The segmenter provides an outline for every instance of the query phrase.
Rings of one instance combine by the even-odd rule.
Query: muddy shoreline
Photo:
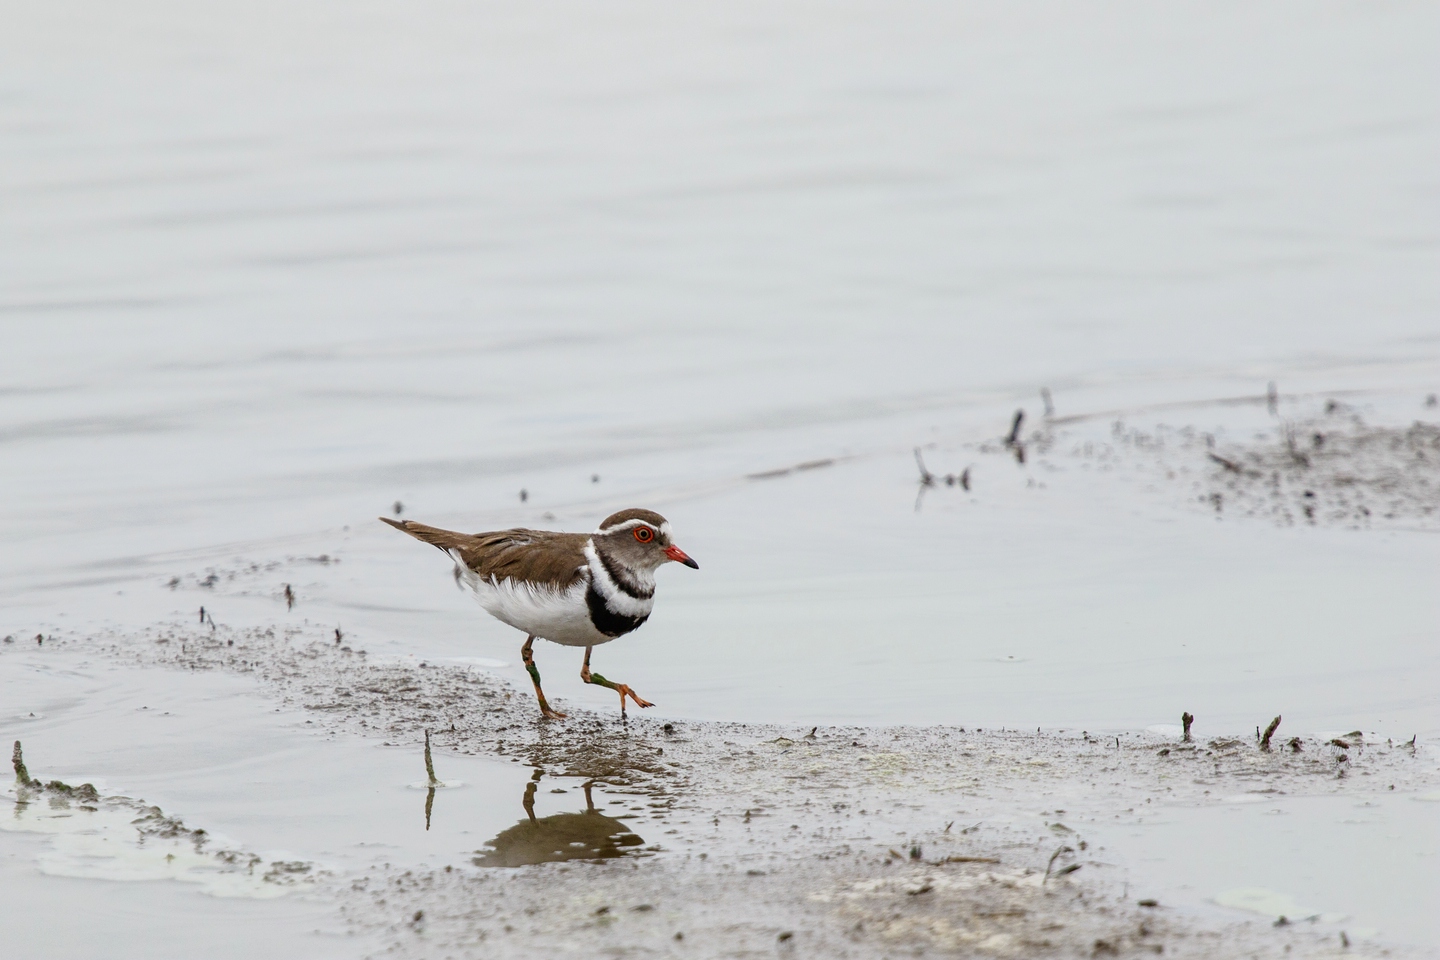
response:
[[[1428,745],[1366,740],[1362,732],[1327,740],[1278,736],[1267,752],[1250,736],[1093,735],[1081,730],[984,730],[955,727],[819,727],[678,721],[576,709],[565,723],[539,720],[531,696],[472,666],[376,661],[319,626],[241,629],[173,623],[133,632],[46,637],[45,647],[108,656],[147,669],[232,672],[255,677],[266,695],[337,735],[371,738],[415,754],[418,773],[426,730],[430,732],[442,781],[448,756],[486,756],[531,767],[538,788],[576,794],[566,830],[584,822],[579,787],[596,783],[628,804],[623,827],[635,836],[606,859],[546,862],[502,869],[482,866],[493,846],[449,863],[380,869],[334,879],[329,886],[354,934],[381,941],[386,956],[557,956],[598,951],[615,956],[738,956],[779,951],[822,956],[879,957],[925,953],[1001,956],[1212,956],[1255,952],[1319,957],[1343,954],[1342,928],[1309,918],[1272,919],[1175,906],[1132,886],[1094,834],[1103,819],[1124,817],[1157,802],[1207,804],[1227,799],[1426,791],[1440,781]],[[995,812],[1040,805],[1048,815],[1042,823],[1007,821]],[[1369,941],[1370,954],[1426,956],[1420,949]],[[542,834],[562,818],[531,819],[530,830]],[[515,798],[521,828],[526,797]]]

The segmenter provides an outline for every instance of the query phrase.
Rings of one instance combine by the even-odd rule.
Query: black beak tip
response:
[[[683,564],[693,569],[699,569],[699,566],[697,562],[691,558],[687,557],[683,562]]]

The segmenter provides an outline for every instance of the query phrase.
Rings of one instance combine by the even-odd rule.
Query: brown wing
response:
[[[446,552],[456,551],[465,565],[484,578],[515,579],[538,583],[549,583],[562,588],[576,581],[586,561],[583,551],[587,535],[534,530],[521,528],[469,535],[430,526],[413,521],[396,521],[380,516],[382,521]]]

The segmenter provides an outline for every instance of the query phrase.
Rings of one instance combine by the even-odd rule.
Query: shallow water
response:
[[[578,778],[545,778],[528,796],[527,787],[536,779],[529,766],[502,760],[445,753],[434,761],[442,785],[428,798],[422,745],[392,745],[320,734],[304,711],[276,708],[260,698],[252,680],[206,673],[185,677],[72,654],[11,651],[0,660],[0,695],[12,713],[0,720],[0,738],[23,741],[29,773],[38,779],[93,784],[102,796],[137,798],[132,804],[33,801],[17,805],[13,787],[0,795],[7,811],[0,895],[9,905],[33,900],[96,916],[97,929],[125,944],[123,956],[194,956],[206,936],[237,956],[253,955],[267,944],[304,947],[307,956],[351,956],[363,948],[334,916],[328,884],[380,865],[404,868],[464,866],[515,824],[584,814],[587,799]],[[650,812],[610,793],[603,784],[591,789],[594,803],[633,831],[620,852],[637,852],[645,834],[657,831]],[[133,824],[149,804],[209,834],[205,851],[184,840],[140,839]],[[72,934],[53,938],[54,914],[39,910],[6,936],[29,956],[56,955]],[[280,898],[269,934],[253,931],[256,911],[249,901]],[[211,856],[218,849],[260,858],[257,870],[227,869]],[[269,863],[305,864],[292,883],[262,882]],[[115,890],[143,885],[149,893]]]
[[[1036,426],[1047,386],[1060,416],[1115,410],[1131,427],[1188,426],[1241,439],[1342,396],[1375,423],[1440,417],[1423,400],[1440,388],[1435,10],[1286,2],[1266,8],[869,5],[515,9],[361,3],[110,6],[79,0],[9,11],[0,49],[0,635],[136,627],[206,609],[224,625],[320,622],[372,656],[475,663],[523,685],[516,636],[453,589],[445,561],[373,520],[402,501],[406,516],[468,530],[527,524],[588,530],[610,510],[642,503],[665,512],[701,570],[665,569],[656,614],[642,631],[595,653],[603,672],[633,685],[665,716],[822,724],[902,722],[1125,730],[1196,716],[1201,735],[1242,733],[1282,713],[1282,735],[1363,729],[1395,740],[1440,735],[1439,543],[1433,523],[1293,529],[1208,512],[1152,456],[1095,464],[1057,450],[1024,464],[982,450],[1023,406]],[[457,756],[426,834],[414,751],[307,735],[302,718],[260,713],[227,678],[153,675],[93,663],[70,674],[8,679],[0,711],[7,719],[48,774],[107,782],[252,845],[351,867],[387,858],[436,864],[519,820],[528,771]],[[612,711],[613,696],[579,683],[576,653],[541,644],[539,661],[552,697]],[[913,447],[940,475],[971,468],[973,488],[917,491]],[[1284,395],[1275,413],[1209,402],[1261,393],[1273,379]],[[541,816],[579,811],[578,797],[538,791]],[[1110,416],[1068,428],[1075,444],[1109,437]],[[345,815],[389,826],[360,849]],[[760,480],[748,476],[823,459],[833,464]]]
[[[1440,884],[1440,836],[1432,802],[1387,792],[1366,797],[1279,797],[1248,794],[1227,798],[1213,806],[1173,805],[1138,812],[1131,824],[1082,826],[1091,839],[1104,842],[1104,856],[1120,862],[1132,889],[1174,904],[1197,906],[1205,902],[1258,914],[1273,921],[1283,916],[1292,923],[1314,924],[1337,937],[1341,929],[1354,940],[1382,935],[1389,941],[1433,945],[1440,941],[1440,922],[1429,907]]]
[[[1179,505],[1182,494],[1144,489],[1153,478],[1086,471],[1062,459],[1027,472],[993,454],[973,467],[975,490],[928,490],[918,513],[909,451],[884,452],[771,480],[734,482],[696,495],[667,491],[684,546],[702,561],[701,570],[664,569],[657,612],[640,632],[596,650],[596,666],[632,685],[666,716],[818,723],[895,722],[1132,729],[1196,714],[1201,735],[1241,732],[1283,714],[1287,735],[1360,728],[1398,739],[1440,731],[1435,696],[1440,660],[1433,640],[1440,599],[1431,587],[1440,549],[1434,533],[1403,530],[1278,529],[1264,522],[1222,521]],[[10,617],[73,630],[88,623],[192,618],[201,605],[219,622],[239,626],[281,620],[337,625],[348,642],[373,654],[446,661],[478,658],[523,687],[518,633],[486,617],[450,580],[448,562],[380,524],[359,521],[349,530],[124,561],[88,572],[79,586],[37,589],[36,579],[9,604]],[[578,653],[542,643],[536,655],[550,694],[611,710],[613,694],[580,683]],[[604,510],[577,504],[548,525],[590,526]],[[468,526],[546,520],[509,511],[482,515]],[[928,456],[958,470],[974,452],[940,448]],[[468,514],[425,516],[427,520],[466,527]],[[291,582],[301,600],[288,614],[280,593]],[[775,541],[757,554],[752,528]],[[211,588],[196,584],[213,569],[221,579]],[[280,561],[274,569],[248,570],[251,561]],[[172,574],[186,578],[174,591],[164,585]],[[305,562],[323,553],[339,563]]]
[[[914,516],[910,445],[994,436],[1047,385],[1063,414],[1258,392],[1268,378],[1290,391],[1384,388],[1388,414],[1408,423],[1440,380],[1434,187],[1438,140],[1426,47],[1433,11],[1294,6],[1156,12],[1134,3],[1084,18],[1055,4],[997,10],[848,6],[821,19],[801,7],[506,14],[437,7],[402,22],[381,5],[272,11],[258,30],[244,7],[110,9],[81,2],[24,11],[3,44],[4,245],[0,495],[4,630],[28,631],[38,618],[95,616],[100,583],[138,590],[231,558],[331,552],[351,562],[301,608],[413,653],[513,657],[511,635],[449,596],[440,564],[371,520],[399,499],[409,516],[477,528],[521,522],[587,528],[610,508],[642,502],[669,512],[703,571],[668,570],[656,619],[604,657],[666,710],[707,717],[1135,726],[1194,712],[1225,729],[1278,709],[1323,726],[1386,722],[1434,731],[1433,698],[1434,538],[1213,529],[1114,486],[1051,482],[1031,498],[1001,462],[981,463],[972,500],[937,497]],[[733,485],[736,476],[849,453],[867,460],[761,485]],[[1361,684],[1332,652],[1365,636]],[[550,653],[563,694],[585,699],[567,659]]]
[[[562,17],[438,7],[400,21],[383,5],[273,9],[259,30],[244,6],[127,9],[83,3],[25,10],[6,33],[0,120],[5,126],[0,433],[0,577],[6,632],[102,613],[99,585],[140,590],[215,563],[326,551],[350,562],[300,608],[354,627],[359,642],[422,654],[514,658],[512,635],[449,595],[440,563],[371,520],[399,499],[411,517],[475,528],[521,523],[587,528],[611,508],[642,502],[668,511],[702,571],[667,570],[655,620],[604,658],[663,708],[688,716],[1134,726],[1193,712],[1226,729],[1279,709],[1319,726],[1388,722],[1435,732],[1433,654],[1435,538],[1215,528],[1115,488],[979,463],[972,501],[938,496],[914,516],[912,445],[994,436],[1047,385],[1063,414],[1258,392],[1273,377],[1288,391],[1383,388],[1387,415],[1407,424],[1440,381],[1435,173],[1440,163],[1427,45],[1435,12],[1343,6],[1161,11],[1126,4],[1097,17],[1046,4],[1003,11],[850,5],[821,19],[802,7],[572,10]],[[738,487],[738,476],[847,453],[863,461]],[[583,699],[567,657],[550,652],[558,691]],[[1359,685],[1334,650],[1364,648]],[[1282,60],[1263,38],[1285,36]]]

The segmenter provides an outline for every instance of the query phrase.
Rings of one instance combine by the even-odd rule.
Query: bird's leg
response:
[[[552,719],[563,719],[566,715],[555,710],[550,707],[542,690],[540,674],[535,664],[532,653],[532,647],[535,636],[529,635],[521,651],[522,659],[532,680],[543,716]]]
[[[593,813],[597,812],[593,802],[592,789],[595,781],[591,780],[584,783],[582,786],[585,796],[587,805],[586,813]]]
[[[619,693],[622,716],[626,714],[626,697],[633,699],[637,706],[643,708],[653,706],[653,704],[640,698],[627,684],[612,682],[600,675],[591,673],[589,664],[592,647],[587,645],[581,673],[582,681],[588,684],[597,684],[615,690]]]

